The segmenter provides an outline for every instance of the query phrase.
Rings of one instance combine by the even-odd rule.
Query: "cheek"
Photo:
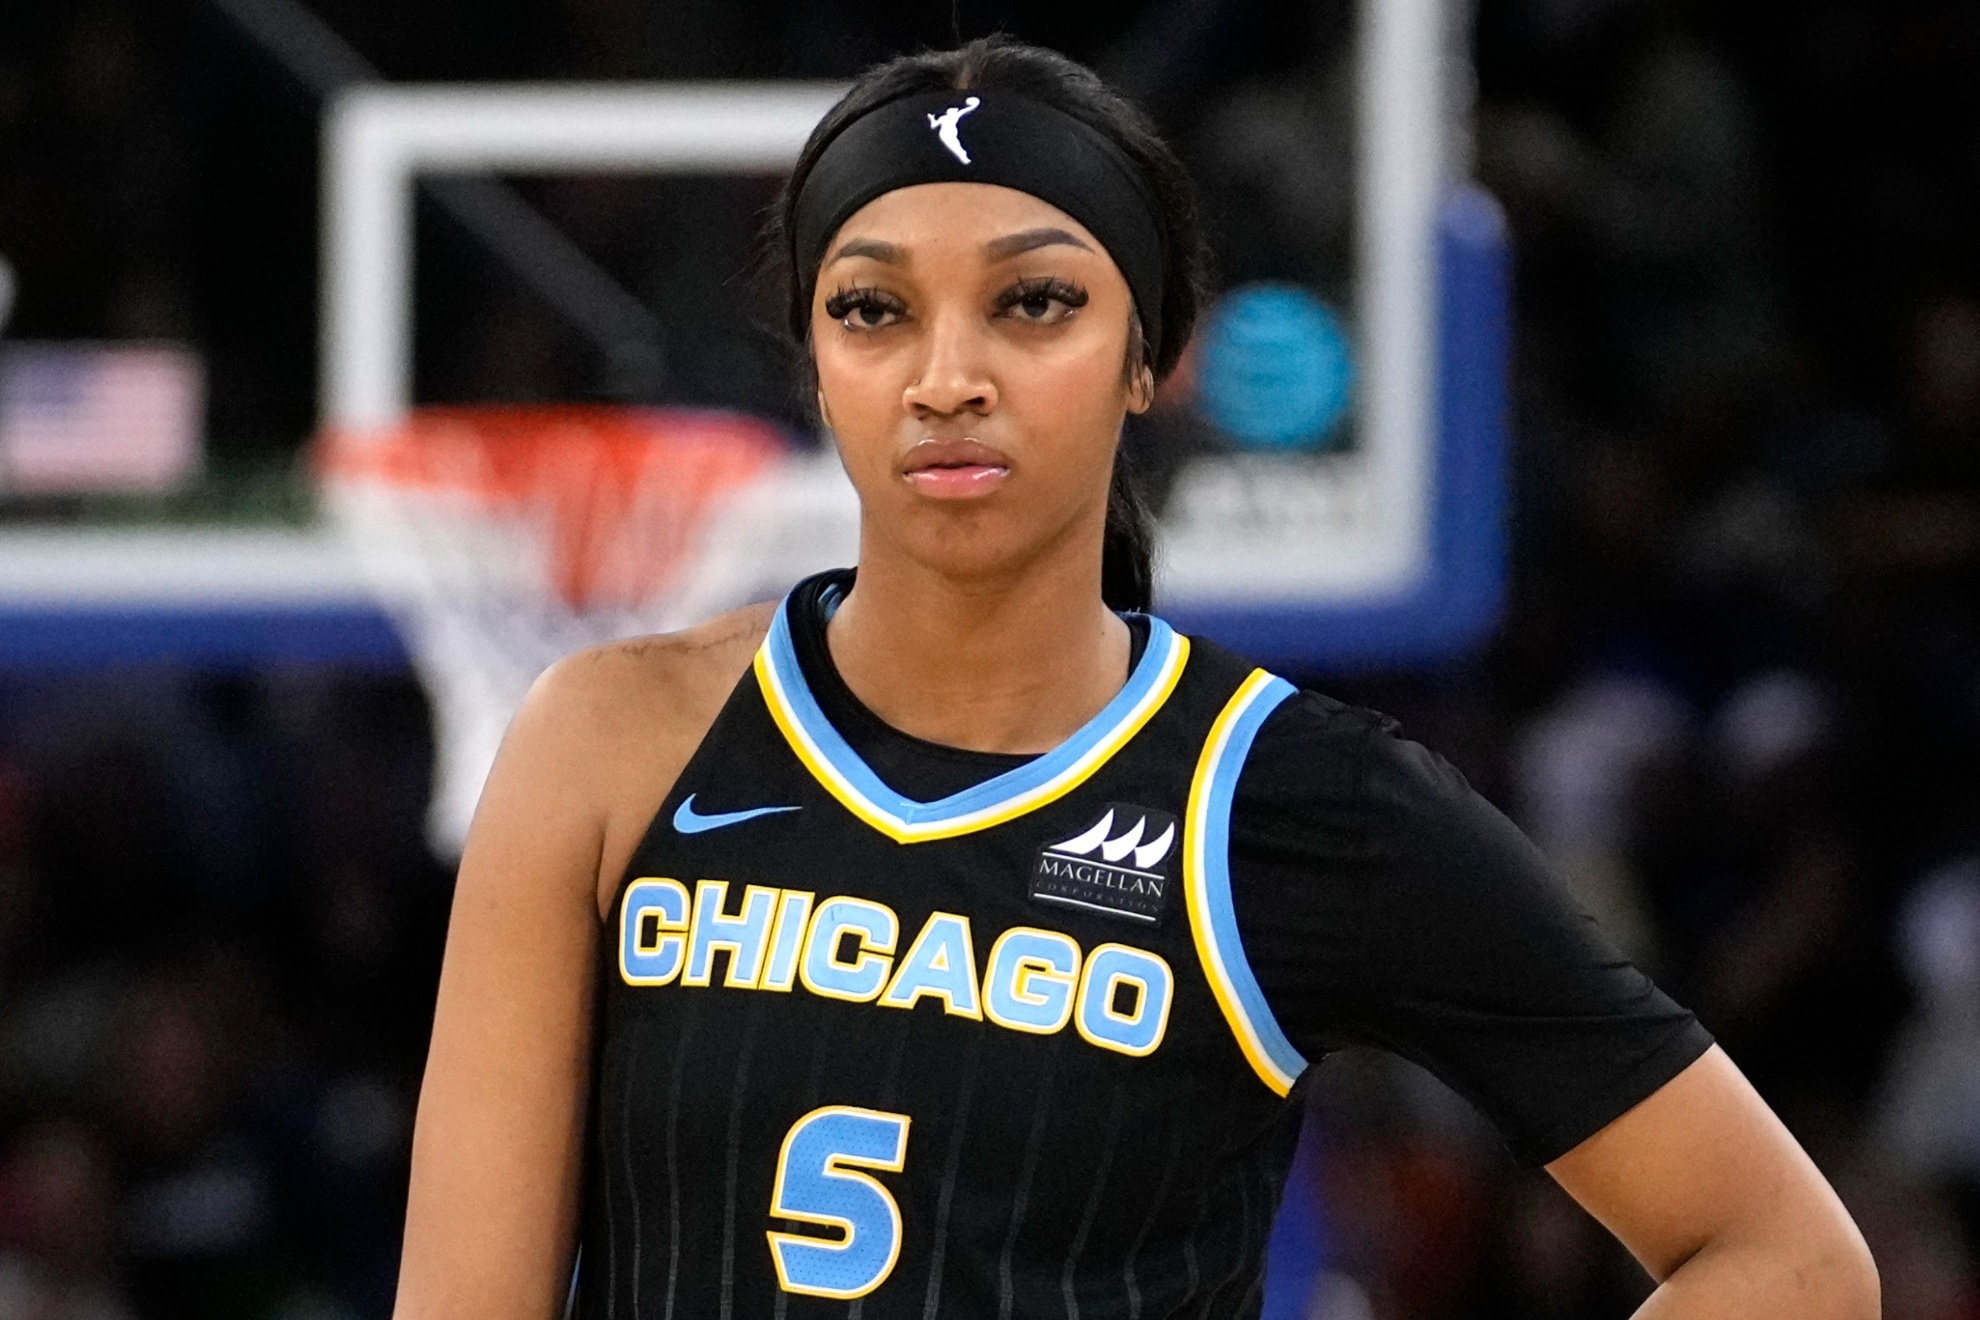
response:
[[[1061,359],[1044,361],[1030,375],[1038,403],[1062,415],[1091,419],[1110,416],[1123,410],[1122,381],[1125,346],[1106,336],[1094,336],[1091,340],[1070,346]]]
[[[899,410],[902,386],[884,362],[875,359],[874,355],[850,353],[843,346],[820,340],[813,354],[816,378],[828,424],[843,449],[856,450],[872,439],[888,440]]]
[[[1056,441],[1047,445],[1062,462],[1077,465],[1099,462],[1111,466],[1111,443],[1124,411],[1121,365],[1126,346],[1104,342],[1071,347],[1064,353],[1033,364],[1004,394],[1005,405],[1024,417],[1028,429],[1042,441]]]

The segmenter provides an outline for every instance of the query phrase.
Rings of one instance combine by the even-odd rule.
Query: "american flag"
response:
[[[16,343],[0,346],[0,492],[13,495],[111,491],[166,491],[199,472],[205,377],[200,357],[188,348],[174,344]]]

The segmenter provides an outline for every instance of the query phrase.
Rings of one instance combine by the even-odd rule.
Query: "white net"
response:
[[[581,408],[424,409],[392,432],[327,436],[319,456],[325,504],[397,623],[434,706],[437,759],[428,838],[442,855],[458,855],[485,777],[509,721],[535,678],[560,656],[612,639],[673,629],[751,600],[774,596],[809,571],[856,557],[857,505],[833,454],[791,452],[772,428],[742,416],[677,410]]]

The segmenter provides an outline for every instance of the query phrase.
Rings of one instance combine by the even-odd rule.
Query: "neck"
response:
[[[834,663],[852,693],[888,725],[921,739],[968,750],[1028,754],[1048,752],[1093,718],[1125,683],[1131,645],[1127,627],[1100,599],[1097,546],[1091,555],[1048,555],[1039,563],[993,579],[961,581],[889,554],[863,555],[857,582],[827,627],[827,642]]]

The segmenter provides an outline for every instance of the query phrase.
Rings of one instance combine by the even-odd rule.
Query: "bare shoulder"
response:
[[[563,717],[603,721],[600,732],[622,729],[625,717],[637,715],[658,723],[640,729],[646,737],[682,726],[697,741],[753,658],[777,606],[766,602],[731,611],[681,631],[623,639],[577,652],[558,661],[535,684],[528,701],[552,703]]]
[[[600,912],[609,906],[618,880],[655,812],[751,662],[777,606],[761,603],[728,612],[682,631],[620,640],[581,651],[559,660],[535,682],[510,734],[545,753],[543,771],[571,777],[600,815],[602,835],[598,880]]]

